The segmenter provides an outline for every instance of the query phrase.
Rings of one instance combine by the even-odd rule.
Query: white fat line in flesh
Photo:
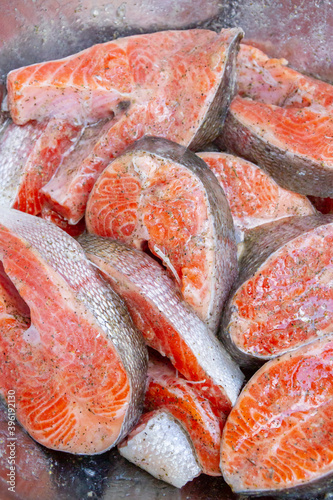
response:
[[[133,92],[128,93],[124,92],[120,92],[120,91],[116,89],[112,89],[112,93],[113,92],[120,96],[126,100],[131,100],[131,99],[133,96]]]
[[[181,285],[181,281],[178,274],[177,273],[169,258],[155,245],[154,246],[154,252],[160,257],[163,262],[167,267],[173,274],[178,284]]]
[[[30,78],[27,78],[25,84],[22,86],[25,88],[29,86],[35,79],[35,74],[39,71],[41,66],[38,64],[34,65],[36,66],[32,65],[29,67],[34,67],[34,69],[32,73],[30,73]],[[47,80],[42,83],[42,86],[44,86],[49,83],[49,79],[45,79]],[[19,73],[23,70],[16,70],[19,72],[16,74],[21,74]],[[43,67],[43,64],[42,65]]]
[[[308,420],[315,415],[321,406],[325,405],[326,401],[323,400],[311,405],[309,409],[309,405],[306,401],[304,391],[301,396],[301,400],[297,402],[280,414],[272,414],[269,419],[265,414],[265,420],[262,422],[258,421],[258,414],[259,410],[258,408],[250,409],[250,413],[255,423],[252,427],[251,432],[245,432],[237,448],[238,450],[246,440],[250,438],[252,439],[256,436],[261,434],[263,431],[280,428],[284,419],[293,417],[294,413],[302,412],[303,422]],[[293,432],[293,429],[299,425],[299,420],[295,419],[294,425],[291,425],[289,431],[284,431],[283,436],[284,438]],[[253,395],[250,399],[254,400]],[[296,367],[294,371],[295,372],[298,367]],[[242,420],[246,423],[242,416]],[[279,439],[282,439],[282,434]]]
[[[137,155],[132,157],[132,163],[134,170],[138,176],[141,182],[142,189],[149,187],[150,180],[156,172],[159,166],[158,162],[150,158],[142,157]],[[140,165],[143,161],[147,171],[145,171]],[[140,207],[143,193],[141,189],[140,202]],[[147,166],[149,166],[149,170],[147,170]]]
[[[258,64],[256,60],[253,60],[253,66],[254,66],[256,70],[258,70],[262,77],[265,83],[274,87],[278,87],[279,84],[278,83],[270,73],[269,70],[265,71],[266,68],[264,68]]]
[[[206,379],[204,379],[203,380],[195,381],[187,380],[185,381],[189,384],[198,384],[205,383],[206,381]]]
[[[31,345],[35,346],[41,343],[41,339],[40,334],[36,327],[32,324],[31,325],[28,329],[24,331],[23,336],[22,336],[25,341]]]
[[[241,217],[234,217],[234,223],[236,231],[236,241],[242,242],[244,238],[244,230],[248,230],[270,222],[294,215],[310,215],[314,213],[313,211],[311,212],[309,207],[308,213],[304,210],[299,212],[294,211],[289,213],[283,213],[280,215],[276,215],[278,203],[275,208],[273,213],[266,212],[262,213],[262,217],[253,217],[249,216]],[[303,207],[299,207],[300,209]]]
[[[72,143],[72,145],[68,148],[62,156],[61,154],[61,160],[58,166],[58,170],[62,164],[65,158],[71,154],[76,148],[78,144],[82,138],[84,133],[86,129],[86,125],[85,123],[82,127],[80,132],[78,136],[70,140]]]
[[[297,419],[294,424],[290,427],[289,431],[284,432],[279,434],[278,436],[271,445],[271,448],[267,458],[269,461],[271,456],[275,462],[278,450],[283,451],[283,445],[282,440],[285,443],[285,447],[288,442],[288,436],[293,433],[297,426],[297,432],[301,435],[303,435],[305,441],[307,440],[307,436],[304,431],[299,428],[299,422]],[[322,405],[319,405],[314,408],[306,415],[302,414],[303,420],[303,425],[310,419],[314,417],[317,419],[318,417],[318,411]],[[298,411],[298,409],[294,409],[296,410],[290,411],[291,414]],[[282,416],[290,416],[288,411],[286,415]],[[289,451],[289,448],[287,444],[287,451]]]
[[[3,313],[1,314],[0,315],[0,321],[10,319],[8,320],[12,320],[14,316],[15,319],[15,315],[7,314],[8,313]],[[24,324],[21,325],[24,326]]]

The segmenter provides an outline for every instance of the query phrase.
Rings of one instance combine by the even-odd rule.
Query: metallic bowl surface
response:
[[[265,49],[272,56],[282,56],[289,60],[290,64],[300,71],[316,75],[328,81],[333,81],[333,0],[126,0],[0,0],[0,74],[3,78],[8,71],[20,66],[49,59],[60,58],[99,42],[107,41],[111,38],[134,33],[155,31],[163,29],[177,29],[200,26],[218,29],[222,27],[240,26],[244,29],[246,39]]]

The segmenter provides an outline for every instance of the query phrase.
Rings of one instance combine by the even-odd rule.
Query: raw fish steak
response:
[[[220,452],[222,432],[225,422],[226,417],[220,414],[217,416],[210,404],[201,393],[200,388],[198,391],[197,385],[183,379],[176,372],[170,365],[166,364],[159,360],[150,358],[148,369],[148,384],[145,399],[145,411],[163,410],[168,412],[176,419],[180,422],[189,435],[195,450],[198,461],[204,473],[213,476],[221,476],[220,463]]]
[[[9,208],[14,208],[37,216],[41,212],[42,204],[40,189],[49,181],[61,162],[65,153],[69,151],[80,134],[81,128],[59,119],[52,119],[46,122],[38,123],[30,123],[24,126],[18,126],[12,123],[8,123],[0,138],[0,176],[1,180],[0,191],[0,204]]]
[[[90,264],[78,243],[54,225],[43,220],[14,210],[1,208],[0,219],[0,256],[5,272],[30,310],[30,326],[15,325],[10,329],[7,322],[17,315],[6,309],[0,320],[1,371],[0,392],[6,400],[9,390],[16,390],[16,418],[35,440],[49,448],[77,454],[91,454],[100,453],[112,447],[126,435],[139,418],[144,395],[146,374],[147,353],[141,336],[134,327],[124,304]]]
[[[285,494],[285,498],[314,499],[325,492],[325,484],[331,490],[333,467],[332,440],[333,426],[333,334],[330,334],[264,365],[251,379],[243,390],[225,425],[222,442],[221,467],[225,479],[235,492],[254,495],[270,494],[277,498]]]
[[[259,50],[242,44],[237,61],[238,75],[238,95],[232,102],[223,132],[216,142],[221,146],[255,163],[266,170],[283,187],[302,194],[323,197],[332,197],[333,193],[333,87],[327,83],[305,76],[286,66],[287,60],[270,59]]]
[[[231,94],[229,87],[234,85],[234,73],[239,42],[243,34],[240,28],[222,30],[220,34],[207,30],[167,31],[121,38],[107,43],[95,45],[81,52],[59,60],[43,62],[17,69],[8,74],[7,81],[9,108],[13,119],[19,126],[35,119],[39,120],[56,116],[64,119],[85,122],[93,122],[121,113],[124,103],[147,103],[159,97],[166,108],[160,119],[166,123],[168,118],[173,116],[174,125],[185,125],[186,118],[183,114],[185,104],[189,114],[205,119],[207,111],[217,92]],[[166,100],[174,98],[181,101],[168,104]],[[227,96],[218,95],[219,105]],[[222,111],[214,109],[210,112],[218,115]],[[193,91],[192,102],[188,100]],[[191,126],[198,128],[192,121]],[[224,88],[220,88],[222,82]]]
[[[74,194],[73,190],[77,189],[77,194],[80,198],[82,192],[87,193],[91,191],[93,184],[88,186],[87,179],[82,177],[77,184],[77,174],[80,170],[88,157],[90,158],[96,144],[110,127],[110,122],[101,119],[98,123],[89,126],[83,127],[80,136],[69,153],[63,159],[60,166],[46,184],[42,188],[40,192],[43,206],[43,211],[52,210],[65,220],[71,219],[71,214],[65,208],[68,203],[72,203],[74,199]],[[72,221],[71,225],[76,225],[79,221]],[[84,211],[86,200],[85,200],[83,208],[77,208]]]
[[[170,413],[162,410],[158,410],[144,414],[141,418],[138,424],[122,443],[118,447],[119,453],[128,460],[143,469],[156,478],[164,481],[176,487],[180,488],[203,472],[202,471],[197,461],[196,455],[187,432],[184,430],[180,422],[173,417]]]
[[[213,174],[201,159],[185,147],[161,138],[146,137],[134,144],[126,153],[114,160],[100,176],[91,193],[86,212],[86,223],[88,232],[116,239],[137,248],[142,249],[147,242],[150,251],[161,259],[180,286],[184,299],[192,306],[199,316],[215,332],[219,324],[222,306],[237,273],[237,256],[233,222],[228,203],[221,187]]]
[[[232,291],[223,316],[223,323],[220,334],[233,356],[242,365],[256,364],[290,351],[333,330],[333,255],[332,251],[333,235],[333,215],[323,215],[319,214],[301,217],[292,217],[264,225],[251,231],[244,243],[243,255],[240,261],[240,273]]]
[[[268,222],[295,215],[307,215],[314,214],[315,210],[307,198],[298,194],[282,188],[268,175],[261,169],[255,165],[239,157],[224,153],[212,152],[203,152],[196,154],[205,161],[215,175],[222,187],[228,200],[236,231],[237,240],[242,241],[247,230]]]
[[[269,173],[283,188],[292,190],[301,194],[322,197],[333,197],[333,116],[331,112],[321,113],[310,107],[300,108],[285,108],[265,104],[237,96],[232,102],[221,138],[227,149],[257,164]]]
[[[67,119],[92,122],[102,118],[114,118],[105,134],[98,140],[92,152],[71,171],[65,166],[61,169],[58,177],[67,181],[55,193],[48,191],[53,207],[73,224],[83,217],[88,196],[98,176],[111,159],[122,153],[127,146],[144,135],[161,136],[195,149],[215,139],[220,130],[234,92],[236,57],[242,32],[239,28],[222,30],[219,34],[206,30],[169,31],[129,37],[98,45],[63,60],[43,63],[13,71],[8,76],[9,102],[14,122],[21,124],[29,120],[57,116]],[[32,106],[37,100],[38,106]]]
[[[87,256],[100,270],[113,288],[124,300],[135,324],[148,345],[169,358],[177,370],[187,379],[196,383],[196,387],[219,411],[227,414],[235,403],[243,381],[243,375],[219,342],[181,297],[178,289],[160,264],[144,253],[111,239],[85,234],[78,239]]]
[[[270,58],[260,50],[247,44],[240,44],[240,49],[237,58],[237,86],[238,94],[242,97],[247,97],[265,104],[270,104],[286,108],[290,107],[299,108],[311,106],[313,108],[326,113],[333,111],[333,87],[329,84],[319,80],[302,74],[287,66],[288,61],[282,58],[280,59]]]

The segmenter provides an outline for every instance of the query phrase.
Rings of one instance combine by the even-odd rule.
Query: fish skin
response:
[[[202,473],[201,469],[197,462],[196,456],[192,445],[188,435],[179,422],[169,412],[156,410],[143,415],[137,425],[124,441],[118,445],[118,450],[121,455],[128,460],[143,469],[156,478],[164,481],[178,488],[180,488]]]
[[[0,148],[0,171],[2,182],[0,196],[0,204],[11,208],[16,198],[17,190],[22,174],[22,165],[26,164],[35,144],[38,140],[40,136],[45,129],[45,123],[35,125],[30,123],[24,127],[17,126],[10,121],[8,121],[2,130]]]
[[[74,126],[63,120],[53,119],[42,123],[30,123],[24,126],[18,126],[8,121],[0,137],[0,175],[2,182],[0,189],[0,204],[9,208],[14,208],[33,215],[38,215],[42,208],[42,199],[40,193],[41,187],[48,182],[60,164],[64,156],[70,149],[80,133],[81,127]]]
[[[207,327],[185,303],[174,283],[163,268],[149,256],[139,250],[131,248],[117,241],[85,233],[78,240],[88,257],[99,269],[118,295],[125,301],[135,325],[142,334],[147,344],[169,358],[177,370],[187,379],[196,382],[196,388],[221,412],[227,414],[235,403],[243,382],[243,376],[240,370]],[[204,380],[202,384],[198,382]]]
[[[233,357],[242,367],[255,367],[272,358],[294,349],[316,338],[329,332],[333,322],[333,296],[330,284],[332,280],[333,264],[330,251],[333,234],[333,215],[316,215],[292,217],[270,223],[249,231],[240,261],[240,272],[231,292],[224,311],[219,337]]]
[[[275,498],[312,499],[331,490],[333,466],[331,449],[332,419],[332,368],[333,334],[331,333],[323,337],[267,363],[252,377],[243,390],[225,425],[222,441],[221,454],[221,467],[224,478],[234,492],[259,496],[271,496]]]
[[[196,154],[205,161],[220,183],[227,197],[234,223],[238,242],[243,241],[246,231],[260,225],[286,217],[314,214],[316,211],[307,198],[291,191],[282,189],[276,182],[261,169],[252,163],[230,154],[214,152],[201,152]]]
[[[223,304],[237,274],[237,254],[233,222],[228,202],[222,189],[215,177],[204,162],[188,149],[165,139],[146,136],[128,148],[125,154],[113,161],[99,178],[90,195],[86,212],[86,224],[88,232],[116,239],[139,249],[146,240],[150,251],[165,262],[169,270],[180,283],[183,297],[195,310],[199,317],[205,321],[213,332],[217,330]],[[180,204],[184,203],[184,194],[180,190],[187,181],[188,200],[186,225],[177,221],[179,217],[183,218]],[[118,183],[126,181],[128,194],[124,195],[124,188]],[[147,208],[150,202],[157,212],[153,221],[152,209]],[[207,276],[198,283],[199,272]],[[182,178],[182,182],[175,183],[175,175]],[[200,211],[197,204],[199,195],[201,199]],[[195,190],[195,201],[189,198]],[[163,224],[163,217],[169,217],[169,221]],[[160,223],[156,225],[156,217],[160,219]],[[124,210],[128,205],[127,212],[123,217]]]
[[[188,145],[190,149],[195,151],[214,140],[218,135],[224,123],[227,113],[229,107],[235,92],[236,84],[236,61],[239,48],[239,43],[244,34],[242,30],[238,28],[234,28],[229,30],[223,30],[220,32],[226,34],[224,41],[227,45],[222,76],[219,86],[211,103],[207,108],[204,119],[200,125],[194,137]]]
[[[73,225],[83,217],[89,193],[99,175],[111,160],[123,152],[126,147],[144,135],[152,135],[167,138],[195,150],[214,140],[218,134],[224,121],[227,109],[234,94],[236,59],[239,43],[243,33],[239,28],[223,30],[218,34],[208,30],[192,30],[163,32],[129,37],[95,47],[106,51],[110,44],[121,48],[121,66],[126,61],[126,72],[129,88],[126,93],[117,94],[112,108],[114,115],[109,128],[97,142],[91,153],[82,161],[77,163],[76,168],[65,183],[60,182],[61,190],[52,200],[51,208],[55,209]],[[15,101],[12,81],[16,78],[15,73],[9,73],[8,80],[12,116],[17,122],[18,108],[22,100]],[[34,114],[29,114],[28,119],[38,118],[43,109],[41,106],[33,109]],[[66,177],[65,167],[60,169],[62,180]],[[35,67],[45,67],[52,63],[43,63]],[[112,95],[112,89],[108,89],[107,95]],[[76,110],[71,105],[70,114]],[[112,62],[116,68],[117,59]],[[85,123],[88,117],[81,117]],[[71,115],[65,115],[66,119],[70,119]],[[44,111],[43,117],[48,116]],[[49,116],[53,116],[52,109]],[[59,113],[59,104],[56,100]]]
[[[4,127],[5,127],[8,120],[9,120],[9,116],[8,112],[5,108],[6,96],[6,89],[4,85],[0,84],[0,137],[2,132]]]
[[[204,474],[214,476],[221,476],[220,463],[220,451],[222,432],[225,422],[226,416],[215,410],[197,387],[179,376],[176,371],[171,365],[150,356],[148,367],[148,380],[145,398],[145,412],[161,410],[169,412],[175,419],[179,420],[191,439],[201,468]]]
[[[310,107],[302,108],[283,108],[254,101],[237,96],[231,103],[223,131],[217,142],[221,141],[228,150],[258,165],[270,174],[280,186],[304,195],[311,195],[319,197],[333,197],[333,163],[332,159],[333,135],[333,119],[331,113],[321,113]]]
[[[5,396],[7,389],[15,389],[17,398],[17,418],[34,439],[50,448],[77,454],[91,454],[100,453],[112,447],[126,435],[139,418],[144,397],[147,363],[147,353],[142,337],[133,326],[131,319],[122,301],[91,266],[79,244],[53,224],[15,210],[2,208],[0,215],[0,255],[5,271],[30,309],[31,325],[23,335],[16,335],[15,344],[21,347],[19,359],[6,345],[6,337],[1,338],[3,352],[7,352],[7,363],[2,365],[2,373],[7,372],[1,381],[1,391]],[[58,405],[56,409],[60,423],[50,426],[48,418],[52,420],[45,403],[51,401],[53,395]],[[46,304],[52,304],[56,313],[52,316]],[[52,324],[55,336],[48,334]],[[38,407],[33,406],[29,391]],[[97,366],[103,362],[102,371]],[[116,372],[118,380],[113,380]],[[91,393],[94,382],[96,386]]]

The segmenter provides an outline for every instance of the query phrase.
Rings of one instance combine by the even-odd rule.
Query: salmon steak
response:
[[[135,325],[142,334],[147,344],[164,356],[168,357],[176,369],[187,379],[195,383],[197,388],[219,411],[227,414],[235,403],[243,381],[243,375],[220,343],[182,298],[177,287],[160,264],[144,253],[116,241],[85,233],[79,240],[87,256],[99,269],[115,291],[125,302]]]
[[[333,197],[333,162],[332,158],[333,144],[333,86],[303,75],[287,67],[285,60],[270,59],[259,50],[242,44],[237,62],[238,76],[238,95],[231,104],[223,132],[216,142],[221,146],[255,163],[267,171],[283,188],[290,189],[301,194],[322,197]]]
[[[220,183],[227,197],[235,226],[237,242],[242,241],[247,230],[266,223],[286,217],[315,214],[315,209],[306,197],[282,188],[273,179],[257,166],[241,158],[226,153],[212,152],[202,152],[196,154],[205,161]]]
[[[11,286],[6,285],[7,293],[12,299],[0,316],[1,375],[0,394],[8,401],[8,390],[14,390],[16,397],[16,418],[35,440],[49,448],[76,454],[94,454],[103,452],[122,440],[139,418],[143,402],[146,376],[147,354],[142,337],[134,327],[124,304],[90,264],[78,243],[54,225],[43,220],[15,210],[2,208],[0,216],[0,259]],[[17,300],[16,291],[29,309],[29,323],[26,325],[26,311],[20,303],[13,312],[13,301]]]
[[[237,58],[237,87],[238,95],[250,98],[255,101],[287,108],[301,108],[309,106],[325,113],[333,111],[333,89],[332,85],[311,77],[302,74],[287,66],[289,62],[283,58],[280,59],[270,58],[263,52],[257,48],[241,43]]]
[[[62,60],[37,64],[11,72],[8,76],[8,97],[10,110],[15,123],[21,124],[33,119],[38,120],[56,116],[68,120],[90,123],[103,118],[112,119],[108,128],[84,160],[76,159],[75,169],[72,164],[63,166],[57,178],[60,191],[52,185],[46,188],[51,206],[74,225],[83,217],[88,196],[98,176],[111,159],[122,153],[127,146],[144,135],[161,136],[195,149],[215,139],[219,132],[234,93],[236,57],[243,31],[237,28],[222,30],[220,34],[207,30],[169,31],[129,37],[98,45]]]
[[[256,495],[271,494],[285,496],[289,498],[317,498],[317,493],[325,493],[325,486],[331,490],[333,467],[332,443],[333,423],[333,333],[267,363],[252,377],[243,390],[224,427],[221,452],[221,468],[225,479],[235,492]]]
[[[7,77],[8,105],[14,122],[21,126],[29,121],[55,117],[83,123],[92,123],[104,118],[111,118],[122,111],[124,102],[148,103],[152,98],[153,93],[159,94],[160,99],[164,95],[164,105],[167,98],[181,98],[189,109],[188,96],[194,91],[193,100],[200,102],[191,104],[191,113],[201,114],[204,119],[208,109],[198,109],[198,105],[208,108],[207,98],[212,102],[223,78],[225,89],[229,95],[229,85],[234,86],[237,50],[243,33],[239,28],[221,30],[220,34],[207,30],[167,31],[121,38],[102,44],[95,45],[81,52],[59,60],[43,62],[11,71]],[[169,114],[175,111],[175,102],[169,110]],[[220,95],[218,105],[227,97]],[[220,114],[221,110],[213,109],[214,114]],[[167,115],[161,118],[166,123]]]
[[[126,438],[118,446],[119,453],[125,458],[139,467],[143,469],[156,478],[164,481],[178,488],[180,488],[203,472],[202,471],[197,461],[196,455],[189,436],[179,421],[172,416],[169,412],[161,410],[157,410],[143,414],[139,422]]]
[[[332,252],[333,232],[333,215],[319,215],[293,217],[274,222],[252,230],[244,243],[243,255],[240,260],[240,273],[231,293],[224,313],[220,336],[235,359],[242,365],[249,366],[258,364],[296,348],[332,331],[333,327],[333,256]]]
[[[220,452],[222,432],[225,423],[226,417],[220,413],[217,415],[214,409],[197,388],[196,384],[192,384],[178,376],[174,368],[157,359],[150,358],[148,369],[148,385],[145,398],[145,411],[163,410],[171,414],[176,420],[180,421],[183,427],[189,435],[203,473],[213,476],[220,476]]]
[[[88,232],[115,239],[142,250],[148,241],[149,250],[156,256],[161,259],[179,285],[185,301],[191,305],[202,320],[206,322],[214,333],[217,329],[223,304],[237,273],[237,254],[233,222],[228,203],[224,193],[216,178],[204,162],[188,149],[170,141],[160,138],[146,137],[137,142],[122,155],[110,163],[99,178],[90,195],[86,213],[86,223]]]
[[[13,123],[8,123],[0,137],[0,176],[2,180],[0,191],[0,204],[9,208],[14,208],[33,215],[37,215],[41,212],[42,204],[40,189],[49,181],[61,162],[65,154],[70,150],[80,134],[81,127],[75,126],[63,120],[52,119],[46,122],[36,123],[30,123],[24,126],[18,126]]]
[[[321,113],[310,107],[300,108],[285,108],[265,104],[237,96],[232,102],[222,135],[222,140],[227,149],[255,163],[268,172],[283,188],[292,190],[301,194],[322,197],[333,197],[333,162],[332,158],[333,144],[333,122],[332,113]]]
[[[106,120],[101,120],[98,122],[88,126],[82,127],[80,136],[67,155],[65,155],[59,167],[45,184],[40,188],[40,195],[42,202],[42,212],[48,212],[51,210],[70,225],[75,226],[81,222],[82,217],[78,217],[74,220],[71,219],[71,214],[65,207],[74,200],[74,189],[78,189],[77,194],[80,198],[82,192],[89,193],[93,186],[93,182],[87,183],[89,179],[82,177],[77,184],[77,174],[88,159],[94,158],[90,166],[93,167],[98,160],[93,152],[96,144],[105,134],[110,127],[110,122]],[[78,204],[78,211],[84,210],[86,201],[85,201],[82,209]]]

